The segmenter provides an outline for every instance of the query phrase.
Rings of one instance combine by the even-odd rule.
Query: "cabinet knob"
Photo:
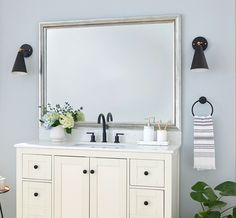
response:
[[[39,195],[36,191],[34,194],[35,198],[36,197]]]
[[[150,174],[149,173],[148,171],[144,171],[144,175],[146,176]]]
[[[90,173],[93,174],[96,172],[93,170],[91,170]]]
[[[144,201],[144,205],[147,206],[149,204],[148,201]]]
[[[38,169],[38,165],[34,165],[34,169]]]
[[[87,174],[87,170],[83,170],[83,174]]]

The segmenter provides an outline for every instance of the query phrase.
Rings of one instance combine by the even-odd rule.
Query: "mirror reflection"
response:
[[[43,49],[43,83],[44,87],[42,89],[44,98],[42,104],[50,103],[53,104],[63,104],[66,100],[76,107],[83,106],[86,120],[88,122],[96,122],[98,114],[112,112],[115,122],[122,123],[143,123],[145,117],[154,116],[160,120],[166,121],[171,120],[173,124],[176,124],[176,83],[176,25],[175,20],[169,21],[152,20],[147,22],[109,23],[96,23],[96,25],[62,25],[43,25],[45,33],[42,39]]]

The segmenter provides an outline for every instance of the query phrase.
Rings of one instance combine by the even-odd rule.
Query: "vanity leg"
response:
[[[1,203],[0,201],[0,213],[2,218],[3,218],[3,215]]]

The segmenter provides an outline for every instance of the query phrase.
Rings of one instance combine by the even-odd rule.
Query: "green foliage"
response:
[[[225,196],[236,196],[236,182],[232,182],[229,181],[225,182],[215,187],[215,190],[220,191],[220,195]]]
[[[71,134],[72,132],[72,128],[67,128],[65,129],[67,134]]]
[[[52,125],[52,127],[55,127],[61,125],[59,120],[56,120]]]
[[[227,205],[227,203],[221,200],[223,197],[230,196],[236,196],[236,182],[228,181],[225,182],[218,185],[213,189],[207,184],[204,182],[200,181],[191,187],[192,191],[190,195],[193,200],[201,204],[202,209],[199,213],[195,214],[194,218],[236,218],[236,206],[232,207],[225,208]],[[229,215],[225,214],[230,212],[232,212],[232,214],[227,214]]]

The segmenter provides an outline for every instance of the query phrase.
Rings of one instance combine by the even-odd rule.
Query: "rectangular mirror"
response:
[[[181,60],[180,16],[163,16],[156,17],[92,20],[40,23],[40,109],[40,117],[45,113],[43,109],[49,102],[53,105],[58,104],[62,104],[67,101],[76,108],[83,106],[83,111],[87,121],[79,125],[92,125],[96,123],[98,114],[112,112],[114,120],[113,126],[120,127],[136,127],[143,126],[145,117],[154,116],[159,120],[166,121],[171,121],[173,128],[180,129],[180,90]]]

